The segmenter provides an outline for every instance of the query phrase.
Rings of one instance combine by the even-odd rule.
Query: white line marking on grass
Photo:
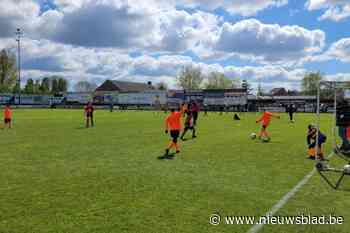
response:
[[[311,172],[306,175],[297,185],[286,194],[265,214],[266,217],[271,216],[272,216],[282,208],[290,199],[291,198],[304,186],[315,173],[317,171],[315,167]],[[264,224],[256,224],[250,228],[247,232],[248,233],[256,233],[260,231],[264,226],[266,224],[262,223]],[[326,158],[331,158],[333,155],[333,153],[332,153]]]

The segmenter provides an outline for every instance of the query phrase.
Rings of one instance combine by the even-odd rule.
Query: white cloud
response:
[[[321,54],[316,56],[311,56],[306,59],[307,62],[317,62],[333,60],[337,60],[346,63],[350,63],[350,38],[344,38],[337,41],[332,44],[331,45],[328,50]]]
[[[326,55],[338,60],[341,60],[339,61],[350,63],[350,38],[344,38],[332,44],[330,48],[326,53]]]
[[[172,10],[158,15],[159,18],[155,21],[159,22],[157,30],[157,36],[153,37],[155,38],[154,43],[150,46],[157,50],[164,51],[179,52],[189,50],[195,50],[195,48],[200,46],[207,41],[210,41],[219,27],[218,25],[220,20],[218,17],[211,14],[202,12],[198,12],[191,14],[185,11]]]
[[[196,8],[198,7],[205,10],[209,10],[224,9],[232,14],[244,16],[252,16],[257,14],[258,12],[268,8],[285,6],[288,2],[288,0],[249,0],[251,1],[243,0],[219,0],[215,1],[209,0],[177,0],[178,4],[183,5],[190,7]]]
[[[142,56],[134,60],[130,75],[132,77],[143,77],[143,80],[159,80],[158,77],[167,77],[166,81],[173,80],[169,83],[173,85],[175,83],[175,78],[181,68],[188,66],[199,67],[205,76],[214,71],[223,73],[228,77],[232,79],[246,79],[255,86],[260,82],[264,83],[264,88],[270,89],[279,85],[291,89],[298,89],[300,80],[301,80],[306,72],[306,69],[294,69],[288,70],[280,66],[243,66],[239,67],[235,66],[224,66],[217,63],[215,64],[208,64],[193,61],[190,57],[182,56],[161,56],[157,58],[146,56]]]
[[[288,4],[288,0],[230,0],[215,0],[217,1],[209,0],[150,0],[146,1],[132,0],[127,1],[131,7],[134,7],[156,11],[163,10],[173,10],[176,8],[183,8],[198,9],[206,11],[213,11],[218,9],[222,9],[226,11],[231,14],[242,16],[246,17],[255,15],[259,12],[269,8],[286,6]]]
[[[128,49],[138,49],[155,52],[182,52],[196,47],[216,30],[217,30],[220,18],[212,14],[199,11],[191,14],[185,11],[173,9],[164,10],[164,9],[159,10],[156,5],[148,4],[130,5],[120,2],[117,5],[114,0],[94,1],[87,1],[87,0],[73,7],[69,7],[69,12],[62,12],[55,10],[51,10],[44,13],[38,21],[38,28],[40,35],[58,42],[80,46],[95,47],[110,47]]]
[[[97,48],[116,48],[128,51],[136,50],[151,53],[182,53],[188,51],[193,52],[201,58],[222,59],[235,57],[245,60],[251,60],[265,64],[289,61],[293,62],[320,50],[324,47],[325,33],[319,30],[308,30],[299,26],[281,26],[277,24],[266,24],[254,19],[240,21],[234,24],[226,22],[219,16],[201,11],[190,12],[174,9],[178,3],[195,7],[200,2],[187,0],[179,1],[171,0],[169,4],[163,0],[138,1],[134,0],[82,0],[76,1],[56,0],[57,9],[45,11],[33,20],[31,25],[37,29],[33,33],[28,32],[26,36],[35,39],[44,38],[69,45]],[[266,6],[271,4],[278,5],[284,4],[285,1],[240,1],[233,1],[201,2],[201,6],[212,8],[223,6],[235,6],[239,4],[243,6],[253,4],[260,6]],[[33,15],[38,15],[38,8]]]
[[[325,11],[321,17],[319,17],[319,20],[330,20],[338,22],[350,17],[350,2],[347,0],[309,0],[306,4],[307,9],[311,11],[324,9]]]
[[[144,12],[137,12],[130,8],[126,1],[110,0],[89,1],[91,0],[80,1],[79,4],[71,5],[66,1],[59,1],[62,6],[61,16],[57,13],[52,12],[50,15],[46,15],[46,22],[44,19],[41,26],[54,28],[49,38],[55,41],[79,46],[96,47],[108,47],[129,48],[133,46],[147,46],[152,39],[155,22],[151,15]]]
[[[0,7],[0,37],[14,37],[15,30],[19,27],[27,31],[32,31],[34,22],[37,18],[40,12],[40,8],[38,4],[32,0],[1,0]]]
[[[325,33],[320,30],[313,30],[311,31],[299,26],[281,26],[277,24],[264,24],[257,20],[253,19],[249,19],[232,24],[225,22],[219,32],[218,37],[215,43],[215,50],[220,52],[246,55],[251,56],[255,59],[274,62],[275,61],[298,60],[307,55],[319,52],[323,49],[325,42]]]
[[[350,73],[339,73],[335,74],[331,74],[325,75],[325,79],[331,81],[349,81],[350,79]]]
[[[69,79],[72,85],[79,80],[94,80],[97,82],[101,82],[106,79],[120,79],[138,81],[150,81],[154,82],[165,81],[172,88],[176,87],[176,76],[182,67],[189,66],[200,67],[205,76],[214,71],[222,72],[232,79],[238,78],[247,79],[255,86],[259,80],[272,84],[266,86],[266,88],[274,86],[279,83],[284,82],[286,86],[291,86],[298,82],[302,74],[303,70],[296,70],[288,71],[278,66],[261,66],[257,67],[249,66],[238,67],[232,66],[224,66],[217,63],[213,64],[209,64],[194,61],[191,57],[175,55],[164,55],[156,58],[146,55],[134,58],[131,58],[128,54],[122,53],[114,49],[96,49],[72,46],[56,43],[46,40],[31,40],[25,39],[23,42],[23,66],[24,70],[23,75],[24,79],[29,78],[39,78],[48,75],[61,75]],[[15,42],[7,39],[1,39],[0,44],[6,44],[15,49]]]
[[[129,75],[129,70],[131,62],[132,61],[129,55],[115,49],[95,49],[62,44],[53,42],[48,40],[35,40],[24,38],[22,41],[22,66],[25,75],[28,70],[31,78],[35,74],[39,75],[37,78],[41,77],[46,74],[57,74],[65,76],[75,83],[77,80],[88,79],[94,77],[99,77],[99,80],[119,78]],[[0,39],[0,49],[5,48],[9,48],[16,54],[16,41],[9,39]]]

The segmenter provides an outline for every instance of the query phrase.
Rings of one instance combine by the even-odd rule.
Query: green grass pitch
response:
[[[181,143],[181,153],[173,160],[158,160],[168,142],[168,137],[164,132],[164,113],[144,112],[111,112],[100,110],[95,112],[96,128],[84,129],[83,110],[15,110],[14,115],[14,129],[0,131],[0,233],[67,233],[94,232],[108,233],[112,232],[159,233],[246,232],[252,226],[246,225],[225,225],[213,226],[209,224],[209,216],[214,213],[224,215],[263,215],[305,176],[313,169],[314,162],[306,159],[306,129],[308,124],[315,121],[315,114],[297,114],[295,124],[289,123],[285,113],[280,120],[273,120],[270,129],[272,139],[270,143],[261,143],[257,140],[251,140],[249,135],[260,128],[255,123],[256,113],[241,114],[242,121],[232,121],[232,114],[209,113],[207,117],[200,115],[197,139]],[[261,232],[285,233],[294,232],[327,233],[350,232],[350,190],[350,180],[345,179],[342,190],[337,191],[331,190],[316,174],[276,215],[295,215],[300,214],[344,216],[344,225],[266,225]],[[326,154],[331,153],[331,115],[322,115],[322,129],[328,136]]]

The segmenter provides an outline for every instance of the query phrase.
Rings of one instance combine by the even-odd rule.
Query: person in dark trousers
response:
[[[196,132],[195,128],[193,115],[193,111],[190,110],[192,109],[188,109],[186,113],[187,116],[186,117],[184,125],[185,125],[184,130],[180,138],[184,141],[185,140],[184,137],[188,130],[192,130],[192,138],[196,138]]]
[[[350,154],[350,144],[348,138],[347,132],[347,128],[350,127],[350,106],[348,102],[343,98],[341,97],[338,105],[336,111],[336,124],[338,127],[338,132],[339,136],[342,140],[342,144],[339,148],[340,152],[348,154]]]
[[[91,127],[94,127],[94,120],[93,116],[94,110],[93,106],[91,102],[88,102],[84,109],[86,120],[86,128],[89,128],[91,124]]]
[[[193,101],[190,107],[192,113],[193,119],[193,125],[196,126],[198,118],[198,116],[200,109],[198,104],[196,104],[198,103],[194,101],[194,103]]]
[[[290,121],[292,124],[294,121],[294,116],[293,116],[296,111],[296,107],[292,104],[291,104],[287,106],[286,110],[289,115]]]

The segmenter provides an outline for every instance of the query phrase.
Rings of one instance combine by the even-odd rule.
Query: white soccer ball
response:
[[[251,133],[250,138],[254,140],[254,138],[255,140],[257,136],[256,133]]]
[[[350,165],[345,165],[344,167],[344,171],[346,174],[350,174]]]

